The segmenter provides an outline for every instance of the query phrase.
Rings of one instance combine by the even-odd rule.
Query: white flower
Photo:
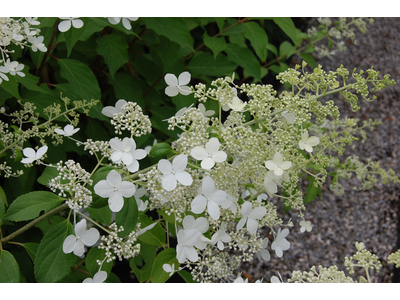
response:
[[[234,97],[228,104],[229,108],[233,110],[238,112],[242,112],[245,107],[247,103],[243,102],[242,100],[237,97]]]
[[[148,200],[147,200],[144,202],[143,200],[139,199],[146,194],[146,190],[144,188],[140,187],[141,188],[137,188],[135,193],[134,196],[138,207],[138,211],[145,211],[147,208],[148,204]],[[136,184],[135,187],[136,189]]]
[[[226,232],[227,223],[225,222],[224,221],[221,225],[221,226],[218,231],[214,233],[211,239],[211,242],[214,246],[216,243],[218,248],[221,252],[224,248],[224,244],[222,243],[226,243],[232,240],[229,234],[227,233]]]
[[[85,250],[85,246],[93,246],[98,240],[100,236],[99,231],[95,228],[91,228],[88,230],[86,230],[87,226],[85,218],[83,219],[75,225],[75,235],[71,235],[67,236],[63,244],[63,252],[67,254],[72,252],[79,257],[83,255]]]
[[[80,128],[75,128],[74,130],[74,126],[73,126],[69,124],[64,127],[64,130],[59,129],[57,128],[53,130],[58,134],[66,136],[71,136],[80,130]]]
[[[131,30],[132,28],[130,22],[130,21],[134,21],[138,20],[138,17],[108,17],[108,21],[112,24],[115,25],[119,23],[122,18],[122,23],[124,27],[128,30]]]
[[[309,136],[308,132],[306,132],[301,134],[301,139],[299,142],[299,146],[301,150],[305,150],[310,153],[313,152],[313,147],[319,144],[320,141],[318,137],[314,136],[309,137]]]
[[[220,216],[220,210],[219,206],[223,204],[223,203],[227,201],[227,195],[225,191],[219,190],[215,190],[215,186],[214,182],[212,178],[208,176],[203,178],[202,185],[202,190],[201,194],[197,195],[194,199],[191,204],[191,211],[194,213],[199,214],[203,212],[207,208],[208,213],[214,220],[218,220]]]
[[[4,66],[0,67],[0,72],[5,73],[10,73],[10,75],[19,75],[20,77],[24,77],[25,75],[24,73],[20,72],[24,67],[24,65],[23,64],[19,64],[17,61],[13,61],[11,62],[9,58],[8,58]],[[2,75],[3,79],[5,78]]]
[[[115,107],[111,106],[107,106],[102,109],[102,114],[103,114],[108,117],[112,117],[111,118],[116,114],[120,113],[125,114],[126,112],[127,111],[121,108],[126,104],[127,104],[127,101],[123,99],[120,99],[116,102]]]
[[[247,278],[244,280],[241,276],[241,274],[238,274],[237,278],[235,279],[233,283],[248,283],[248,278]]]
[[[265,167],[269,169],[274,171],[275,175],[279,176],[283,174],[284,172],[284,170],[288,170],[292,165],[293,164],[289,161],[284,161],[283,155],[279,152],[277,152],[274,154],[274,158],[273,160],[269,160],[265,162]]]
[[[275,252],[278,257],[282,257],[283,255],[283,251],[288,250],[290,247],[290,242],[289,242],[284,238],[289,234],[289,230],[286,228],[282,230],[279,228],[275,239],[271,246],[271,249],[275,251]]]
[[[263,259],[265,261],[269,261],[270,259],[270,254],[268,250],[266,250],[266,248],[268,245],[268,238],[264,238],[261,245],[263,247],[257,252],[257,256],[259,260]]]
[[[169,273],[170,278],[175,272],[175,265],[172,263],[171,265],[167,264],[163,264],[163,266],[162,267],[165,272]]]
[[[30,36],[29,35],[28,40],[32,45],[31,47],[32,51],[37,52],[35,51],[40,50],[41,52],[45,52],[47,51],[47,47],[45,46],[43,42],[44,38],[43,36],[36,37],[32,36]]]
[[[190,87],[186,86],[190,81],[191,77],[190,73],[186,71],[182,73],[181,73],[178,78],[173,74],[167,73],[164,78],[168,86],[165,89],[165,94],[169,96],[169,97],[173,97],[179,94],[180,93],[183,95],[187,95],[191,94]]]
[[[198,160],[201,160],[201,166],[203,169],[210,170],[215,164],[215,162],[224,162],[227,158],[227,154],[222,151],[218,151],[221,145],[217,137],[213,137],[205,144],[205,148],[201,146],[194,147],[191,151],[191,156]]]
[[[282,112],[282,115],[286,121],[290,124],[294,124],[296,118],[294,114],[287,111],[283,111],[285,112]]]
[[[268,195],[272,196],[272,195],[277,193],[277,189],[278,185],[281,185],[283,181],[288,182],[290,181],[290,177],[286,171],[284,171],[282,175],[278,176],[273,172],[275,171],[269,171],[265,174],[264,185],[265,191],[266,191]]]
[[[249,196],[253,196],[259,193],[258,192],[258,191],[253,188],[250,188],[250,191],[247,189],[243,191],[241,196],[243,200],[244,199]],[[257,196],[257,202],[261,203],[263,201],[261,200],[266,200],[268,199],[268,195],[266,193],[262,193]]]
[[[124,197],[128,198],[134,195],[136,189],[134,184],[130,182],[126,181],[122,181],[121,176],[116,170],[111,170],[108,174],[105,180],[100,180],[94,187],[95,193],[101,197],[105,198],[109,198],[108,202],[111,211],[115,212],[119,212],[122,208],[124,204]]]
[[[252,203],[247,201],[242,205],[242,216],[243,216],[240,220],[237,225],[237,230],[241,230],[246,223],[247,230],[252,234],[255,234],[258,228],[258,222],[257,220],[261,219],[266,213],[267,212],[266,207],[263,206],[257,207],[253,209],[252,207]]]
[[[79,29],[80,28],[84,25],[83,21],[79,19],[76,17],[60,17],[61,20],[65,20],[63,21],[62,21],[58,24],[58,28],[60,32],[64,32],[68,31],[71,27],[71,25],[75,28]]]
[[[272,282],[270,283],[282,283],[283,281],[281,276],[278,272],[278,274],[280,278],[279,278],[276,276],[272,276],[270,281]]]
[[[298,224],[301,226],[300,231],[302,233],[306,231],[310,232],[312,230],[312,226],[310,221],[307,221],[303,220]]]
[[[118,164],[122,162],[126,165],[127,169],[132,173],[138,171],[139,167],[139,164],[137,160],[143,159],[147,154],[145,150],[141,149],[136,149],[136,145],[135,141],[131,138],[125,137],[122,141],[117,138],[112,138],[110,141],[110,147],[114,150],[110,157],[113,162]]]
[[[206,109],[204,105],[205,104],[200,103],[198,106],[198,108],[202,114],[206,117],[210,117],[214,115],[215,113],[215,111],[213,110],[207,110],[206,112]]]
[[[41,22],[37,21],[38,17],[25,17],[25,19],[27,22],[28,23],[31,25],[39,25],[40,23]]]
[[[102,283],[106,280],[107,276],[107,272],[103,271],[99,271],[94,275],[93,279],[91,278],[87,278],[82,282],[85,283]]]
[[[177,181],[186,186],[190,186],[192,184],[193,180],[191,176],[188,172],[184,171],[187,165],[188,160],[186,155],[180,154],[174,158],[172,164],[166,159],[161,159],[158,163],[158,168],[164,175],[162,178],[162,186],[166,191],[170,191],[174,190],[177,184]]]
[[[47,152],[48,148],[48,146],[42,146],[36,151],[33,149],[28,147],[28,148],[23,149],[23,153],[26,157],[21,160],[21,163],[28,164],[26,163],[31,163],[34,161],[38,160]]]
[[[8,71],[4,66],[0,66],[0,85],[2,82],[2,80],[9,81],[9,78],[3,73],[7,73]]]

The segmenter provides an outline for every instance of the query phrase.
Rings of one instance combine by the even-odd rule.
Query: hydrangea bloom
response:
[[[223,204],[223,203],[227,201],[227,195],[225,191],[219,190],[215,190],[215,186],[214,182],[212,178],[208,176],[203,178],[202,185],[202,189],[201,194],[197,195],[194,199],[191,204],[191,211],[194,213],[199,214],[203,212],[207,207],[207,211],[213,220],[218,220],[220,216],[220,210],[219,206]]]
[[[36,37],[32,36],[30,36],[29,35],[28,40],[32,45],[31,46],[32,51],[35,52],[38,50],[42,52],[46,52],[47,50],[47,48],[43,42],[44,38],[43,36]]]
[[[258,194],[258,191],[253,188],[250,188],[250,192],[247,188],[245,191],[243,191],[241,195],[242,199],[244,199],[249,196],[252,196]],[[268,199],[268,195],[266,193],[262,193],[257,196],[257,202],[261,203],[263,200],[267,200]]]
[[[198,108],[202,114],[206,117],[210,117],[214,115],[215,113],[215,111],[213,110],[207,110],[206,112],[206,109],[203,103],[200,103],[198,106]]]
[[[273,160],[269,160],[265,162],[265,167],[269,169],[274,171],[275,175],[279,176],[283,174],[284,172],[284,170],[288,170],[292,165],[293,164],[289,161],[284,161],[283,155],[279,152],[277,152],[274,154],[274,158]]]
[[[134,21],[138,20],[138,17],[108,17],[108,20],[111,24],[115,25],[119,23],[122,18],[122,23],[124,27],[128,30],[131,30],[132,28],[130,21]]]
[[[85,283],[102,283],[106,280],[107,276],[107,272],[103,271],[99,271],[94,275],[93,279],[91,278],[87,278],[82,282]]]
[[[301,134],[301,139],[299,142],[299,146],[301,150],[305,150],[310,153],[313,152],[313,147],[319,144],[320,141],[318,137],[314,136],[309,137],[309,136],[308,132],[306,132]]]
[[[242,100],[237,97],[234,97],[228,104],[229,108],[233,110],[233,111],[242,112],[244,109],[246,105],[246,103],[242,101]]]
[[[163,266],[162,267],[165,272],[169,273],[170,278],[175,272],[175,264],[172,263],[171,265],[167,264],[163,264]]]
[[[83,219],[75,225],[75,235],[68,235],[63,244],[63,252],[67,254],[72,252],[79,257],[83,255],[85,250],[85,246],[93,246],[99,239],[100,235],[97,229],[93,227],[86,231],[87,226],[85,218]]]
[[[28,147],[28,148],[23,149],[23,153],[26,157],[21,160],[21,163],[28,164],[26,163],[31,163],[34,161],[38,160],[47,152],[48,148],[46,145],[41,147],[36,151],[33,149]]]
[[[266,207],[260,206],[261,207],[251,208],[253,207],[251,202],[246,201],[242,206],[242,216],[243,216],[240,220],[237,225],[237,230],[240,230],[246,224],[247,229],[251,234],[255,234],[258,228],[258,220],[262,218],[266,213],[267,212]]]
[[[190,154],[194,158],[201,161],[201,166],[203,169],[210,170],[215,164],[215,162],[224,162],[227,158],[227,154],[223,151],[219,151],[221,144],[217,138],[213,137],[205,144],[205,148],[201,146],[197,146],[192,149]]]
[[[269,241],[268,238],[264,238],[262,242],[262,248],[257,252],[257,256],[259,260],[269,261],[270,259],[270,254],[268,250],[266,250]]]
[[[312,230],[312,226],[310,221],[307,221],[303,220],[298,224],[301,226],[300,231],[302,233],[306,231],[309,232]]]
[[[125,114],[126,112],[127,111],[121,108],[126,104],[127,104],[127,101],[123,99],[120,99],[116,102],[115,107],[111,106],[107,106],[102,109],[102,114],[103,114],[108,117],[112,117],[111,118],[116,114],[120,113]]]
[[[174,190],[177,184],[177,181],[186,186],[190,186],[192,184],[193,180],[191,176],[188,172],[184,171],[187,165],[188,160],[186,155],[180,154],[174,158],[172,164],[168,160],[164,159],[159,160],[158,164],[158,168],[164,175],[162,178],[162,186],[166,191],[170,191]]]
[[[231,241],[231,237],[227,232],[226,234],[227,223],[225,222],[224,221],[221,225],[221,226],[218,231],[214,233],[211,239],[211,242],[214,246],[216,243],[218,248],[221,252],[224,248],[224,244],[222,243],[229,243],[227,242]]]
[[[285,112],[282,112],[282,115],[286,121],[290,124],[294,124],[296,118],[294,114],[287,111],[283,111]]]
[[[289,230],[286,228],[282,230],[279,228],[275,239],[271,246],[271,249],[275,251],[275,252],[278,257],[282,257],[283,255],[283,251],[288,250],[290,247],[290,242],[287,241],[285,237],[289,234]]]
[[[110,146],[114,151],[110,157],[113,162],[118,164],[122,162],[126,165],[127,169],[132,173],[138,171],[139,167],[138,160],[143,159],[147,154],[145,150],[141,149],[136,149],[136,145],[135,141],[131,138],[125,137],[122,141],[117,138],[112,138],[110,141]]]
[[[58,28],[60,32],[64,32],[68,31],[71,27],[71,24],[74,28],[78,29],[80,28],[84,25],[83,21],[75,17],[60,17],[61,20],[65,20],[63,21],[62,21],[58,24]]]
[[[58,134],[66,136],[71,136],[80,130],[80,128],[73,128],[75,127],[69,124],[64,127],[64,130],[57,128],[53,130]]]
[[[122,208],[124,204],[124,197],[128,198],[134,195],[136,189],[134,184],[130,182],[126,181],[122,181],[121,176],[116,170],[111,170],[108,174],[105,180],[100,180],[94,187],[95,193],[101,197],[105,198],[109,198],[108,202],[111,211],[115,212],[119,212]]]
[[[169,96],[169,97],[173,97],[179,94],[180,93],[183,95],[187,95],[191,94],[190,87],[186,86],[190,81],[191,77],[190,73],[186,71],[182,73],[181,73],[178,78],[173,74],[167,73],[164,78],[168,86],[165,89],[165,94]]]
[[[19,63],[17,62],[19,61],[10,61],[9,57],[6,62],[5,60],[4,66],[1,66],[0,68],[0,72],[4,73],[8,73],[13,76],[17,74],[18,75],[21,77],[23,77],[26,75],[22,72],[20,72],[24,67],[24,65]]]

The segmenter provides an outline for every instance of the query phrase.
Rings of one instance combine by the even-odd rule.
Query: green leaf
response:
[[[127,49],[129,47],[125,36],[112,32],[112,33],[98,37],[96,41],[97,45],[96,49],[97,53],[101,55],[105,60],[106,64],[108,65],[111,77],[113,78],[118,69],[120,69],[123,65],[129,61],[128,53]]]
[[[201,75],[208,75],[217,77],[218,76],[227,76],[227,75],[231,76],[233,71],[237,68],[237,64],[231,61],[223,54],[219,54],[215,60],[210,53],[198,52],[192,59],[187,66],[187,69],[193,74],[193,73]]]
[[[291,18],[287,17],[272,17],[273,21],[283,30],[285,34],[291,38],[295,45],[298,46],[301,44],[301,40],[298,35],[298,32]]]
[[[47,166],[40,177],[37,180],[37,182],[41,183],[41,184],[46,186],[49,184],[50,180],[58,176],[59,172],[56,168],[48,166]],[[66,180],[62,180],[61,183],[65,183],[69,181]]]
[[[272,65],[268,67],[271,70],[277,74],[278,74],[285,71],[290,67],[284,63],[279,63],[279,65]]]
[[[186,283],[196,283],[198,282],[194,281],[191,273],[187,271],[183,270],[176,272],[184,279]]]
[[[279,55],[285,57],[285,59],[287,59],[292,55],[295,53],[295,49],[291,43],[287,41],[283,41],[285,42],[282,42],[279,48]]]
[[[247,22],[242,24],[243,29],[245,38],[247,38],[250,42],[256,53],[263,63],[266,60],[267,54],[268,37],[264,29],[260,27],[259,23],[253,22]]]
[[[60,205],[64,200],[60,197],[50,192],[44,191],[35,191],[20,196],[11,204],[4,218],[11,221],[24,221],[33,219],[39,216],[40,212],[43,211],[47,212],[52,209]]]
[[[108,205],[100,208],[86,208],[92,218],[99,222],[104,223],[108,226],[111,224],[112,213]]]
[[[24,247],[34,263],[35,259],[36,261],[37,250],[38,252],[39,243],[26,243],[24,244],[20,244]]]
[[[160,247],[164,246],[166,239],[165,232],[162,226],[158,223],[152,228],[139,236],[138,239],[139,240],[148,244]],[[141,228],[143,228],[155,222],[153,220],[145,215],[140,215],[139,218],[139,223],[141,223]]]
[[[59,42],[64,40],[66,42],[67,50],[67,57],[69,57],[72,51],[73,47],[80,39],[84,33],[88,24],[88,18],[79,18],[83,21],[84,25],[80,28],[76,28],[71,26],[70,30],[69,30],[65,32],[61,32],[58,39]],[[64,20],[60,20],[61,23]]]
[[[0,249],[0,282],[3,283],[19,283],[20,281],[20,273],[18,264],[13,255],[9,252],[5,250]]]
[[[170,69],[180,57],[179,53],[180,47],[180,45],[163,36],[159,36],[160,43],[155,46],[155,47],[150,49],[152,55],[159,65],[163,65],[164,66],[163,70],[167,73]]]
[[[316,68],[317,66],[316,62],[314,58],[311,54],[305,53],[301,53],[300,55],[312,68]]]
[[[68,275],[71,271],[71,267],[75,264],[77,258],[73,253],[65,254],[62,249],[63,244],[67,236],[73,233],[73,227],[67,219],[60,223],[53,228],[44,236],[38,248],[34,268],[35,277],[39,283],[51,283],[56,282]]]
[[[58,215],[54,215],[49,218],[47,218],[44,220],[35,225],[35,227],[39,228],[43,233],[44,235],[57,225],[65,220],[65,218]]]
[[[110,25],[110,24],[107,19],[99,17],[90,17],[92,18],[88,18],[87,26],[86,26],[84,31],[82,35],[80,36],[79,40],[81,41],[85,41],[90,38],[93,34],[102,30],[106,27]]]
[[[142,96],[142,92],[139,84],[135,78],[131,74],[123,72],[119,72],[115,74],[115,78],[113,79],[109,77],[109,81],[113,86],[115,95],[117,99],[125,99],[126,101],[135,102],[144,109],[145,102]]]
[[[205,32],[203,37],[205,45],[211,49],[213,53],[215,59],[220,52],[225,50],[226,46],[226,43],[225,38],[221,37],[211,37]]]
[[[97,247],[92,247],[88,252],[86,256],[85,263],[87,270],[91,273],[92,277],[99,271],[100,267],[98,263],[97,264],[97,260],[101,260],[102,261],[105,257],[106,250],[104,249],[100,249]],[[104,261],[101,268],[102,271],[106,271],[109,275],[113,266],[113,261],[109,262]]]
[[[148,156],[151,157],[155,157],[172,155],[176,153],[169,144],[165,143],[158,143],[152,147]]]
[[[182,18],[168,17],[170,18],[161,17],[153,18],[149,18],[145,17],[140,19],[143,21],[147,28],[154,30],[157,34],[165,36],[171,40],[177,43],[183,47],[187,47],[193,50],[193,40],[191,36],[190,32],[186,24]]]
[[[7,207],[8,205],[6,195],[2,187],[0,185],[0,220],[2,219],[5,214],[6,205]]]
[[[19,75],[17,75],[13,76],[9,74],[6,74],[6,76],[10,79],[7,81],[3,80],[0,86],[2,88],[7,92],[13,96],[18,99],[21,99],[21,96],[19,95],[18,88],[18,83],[16,78],[15,77]]]
[[[124,205],[121,210],[115,214],[115,221],[118,226],[123,226],[124,230],[123,231],[118,233],[118,236],[122,237],[126,236],[134,230],[137,222],[138,220],[138,209],[136,201],[134,196],[128,198],[124,198]]]
[[[317,196],[321,197],[321,188],[314,185],[315,180],[313,177],[309,176],[307,176],[308,181],[309,179],[309,184],[307,188],[306,194],[304,198],[304,204],[312,202]]]
[[[70,87],[74,92],[77,95],[84,100],[90,100],[92,99],[97,100],[101,100],[101,93],[97,79],[89,67],[81,62],[76,60],[70,59],[59,59],[58,63],[60,66],[60,73],[62,77],[66,79],[70,83]],[[90,110],[89,115],[90,116],[104,121],[108,120],[101,112],[103,106],[100,102]]]
[[[219,29],[219,31],[222,31],[224,26],[224,23],[226,18],[222,17],[215,17],[215,20]]]
[[[169,273],[165,272],[163,268],[161,267],[165,264],[173,264],[177,261],[176,256],[176,250],[173,248],[167,248],[158,254],[154,262],[154,264],[152,270],[151,277],[152,283],[163,283],[169,279]]]
[[[157,250],[155,246],[152,246],[142,242],[139,242],[141,246],[140,250],[140,254],[130,261],[130,266],[133,272],[139,281],[139,282],[143,282],[147,281],[150,277],[156,255]]]
[[[51,91],[47,88],[47,86],[43,84],[39,86],[38,84],[39,80],[39,77],[34,76],[28,72],[24,72],[25,76],[24,77],[16,76],[15,75],[17,82],[21,83],[24,87],[32,91],[36,91],[42,93],[50,95],[53,95]]]
[[[235,44],[228,44],[225,51],[228,55],[228,59],[238,64],[245,69],[252,76],[257,80],[261,82],[261,72],[259,63],[252,52],[247,48],[243,48]]]
[[[278,56],[278,51],[276,47],[272,44],[268,44],[266,48],[267,48],[267,50],[271,52],[276,56]]]

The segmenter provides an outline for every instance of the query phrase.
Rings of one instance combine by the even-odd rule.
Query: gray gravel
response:
[[[379,257],[383,266],[378,274],[372,274],[371,282],[391,282],[394,266],[387,264],[387,256],[395,250],[396,240],[398,204],[400,189],[399,185],[391,184],[386,185],[378,184],[370,191],[353,191],[352,187],[360,183],[356,178],[342,183],[346,192],[342,197],[336,196],[328,189],[326,183],[321,200],[308,203],[305,218],[313,223],[313,231],[300,234],[295,211],[288,215],[281,212],[284,220],[292,219],[296,225],[291,231],[288,237],[291,247],[282,258],[278,258],[271,252],[271,262],[258,261],[256,257],[252,262],[243,264],[244,273],[252,282],[263,277],[266,282],[279,271],[285,282],[293,270],[308,271],[311,266],[321,265],[325,267],[336,265],[344,271],[344,258],[355,253],[355,241],[363,241],[368,249]],[[354,68],[366,70],[372,66],[383,74],[389,73],[398,84],[374,94],[379,98],[373,102],[360,101],[361,110],[353,113],[348,104],[331,97],[339,107],[342,116],[364,119],[372,118],[381,120],[382,124],[373,131],[367,131],[368,141],[365,143],[355,142],[352,147],[348,147],[344,155],[358,155],[361,159],[369,157],[380,162],[384,169],[392,168],[400,176],[400,161],[398,155],[400,148],[400,120],[398,116],[400,109],[398,98],[400,94],[400,55],[399,46],[400,18],[377,18],[373,24],[367,26],[368,30],[367,34],[356,33],[357,45],[347,41],[347,51],[339,53],[331,59],[316,57],[317,64],[321,64],[326,71],[335,70],[342,64],[351,72]],[[356,274],[365,275],[364,271],[355,269]]]

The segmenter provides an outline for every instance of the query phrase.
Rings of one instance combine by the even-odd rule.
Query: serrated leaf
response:
[[[33,262],[35,261],[37,252],[39,245],[39,243],[24,243],[26,244],[21,244],[26,250],[28,254],[31,258]]]
[[[212,50],[214,56],[214,60],[220,52],[225,50],[226,46],[226,42],[224,38],[222,37],[211,37],[205,32],[203,37],[204,39],[204,44]]]
[[[267,54],[268,37],[264,29],[260,27],[259,23],[253,22],[247,22],[242,24],[243,29],[245,38],[249,40],[257,55],[261,60],[263,62],[266,60]]]
[[[223,76],[232,75],[232,72],[237,68],[237,63],[230,61],[226,56],[222,54],[218,54],[215,60],[210,53],[200,52],[194,56],[187,66],[187,69],[192,73],[201,75],[218,76]]]
[[[176,153],[169,144],[165,143],[158,143],[152,147],[148,156],[151,157],[155,157],[172,155]]]
[[[252,76],[257,80],[261,82],[261,72],[259,63],[252,52],[247,48],[243,48],[235,44],[228,44],[225,51],[228,55],[228,59],[238,64],[245,69]]]
[[[180,18],[171,17],[167,18],[163,17],[159,17],[157,18],[141,18],[147,28],[154,30],[157,34],[165,36],[171,40],[177,43],[183,47],[187,47],[193,50],[193,40],[185,22]]]
[[[20,196],[11,204],[4,218],[11,221],[24,221],[33,219],[39,216],[40,212],[43,211],[47,212],[52,209],[60,205],[64,200],[60,197],[50,192],[44,191],[35,191]]]
[[[273,17],[272,19],[285,33],[285,34],[291,38],[295,45],[298,46],[301,44],[301,40],[298,35],[298,32],[291,18],[287,17]]]
[[[38,86],[39,77],[36,77],[26,71],[24,77],[16,76],[15,77],[17,81],[17,82],[21,83],[24,87],[32,91],[36,91],[44,94],[53,95],[53,93],[48,89],[46,85],[41,84],[43,85]]]
[[[115,214],[115,221],[118,226],[123,226],[124,230],[123,231],[118,233],[118,236],[122,237],[126,236],[134,230],[137,222],[138,220],[138,209],[136,201],[134,196],[128,198],[124,198],[124,205],[120,211]]]
[[[5,250],[0,249],[0,282],[3,283],[19,283],[20,281],[20,273],[18,264],[13,255],[9,252]]]
[[[169,279],[169,273],[165,272],[163,268],[161,267],[165,264],[172,264],[177,261],[176,256],[176,250],[173,248],[167,248],[158,254],[154,262],[151,275],[151,279],[152,283],[163,283]]]
[[[127,48],[128,50],[128,44],[125,37],[121,35],[112,32],[112,33],[99,37],[96,41],[97,45],[96,49],[97,53],[101,55],[104,59],[109,68],[109,71],[112,78],[114,78],[115,74],[123,65],[129,61],[128,53]]]
[[[62,249],[64,241],[68,235],[72,234],[73,228],[68,219],[58,224],[47,233],[42,240],[38,248],[34,267],[34,271],[36,279],[39,283],[51,283],[56,282],[68,275],[71,271],[71,267],[75,264],[77,258],[73,253],[65,254]]]

